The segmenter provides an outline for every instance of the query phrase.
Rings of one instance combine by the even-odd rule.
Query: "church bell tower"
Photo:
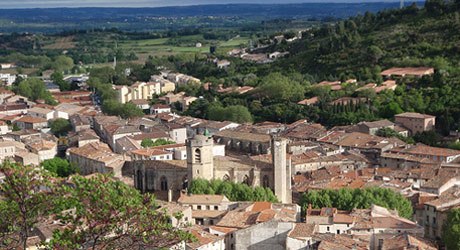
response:
[[[193,179],[200,178],[210,180],[214,178],[213,152],[213,141],[212,137],[206,135],[197,134],[193,138],[186,141],[187,157],[187,162],[188,176],[189,184]]]
[[[271,142],[271,149],[273,166],[274,182],[275,195],[281,203],[292,203],[291,175],[291,163],[287,156],[287,139],[279,137],[272,137]]]

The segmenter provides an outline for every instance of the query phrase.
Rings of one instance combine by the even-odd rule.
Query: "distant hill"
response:
[[[372,3],[310,3],[288,4],[236,4],[183,6],[148,8],[60,8],[38,9],[0,9],[0,32],[25,31],[53,31],[70,29],[101,28],[110,28],[115,27],[130,30],[138,30],[152,28],[159,28],[154,25],[150,28],[148,24],[157,24],[163,22],[158,17],[175,19],[180,18],[203,17],[211,17],[226,18],[225,26],[231,25],[233,20],[240,20],[234,24],[236,25],[258,22],[262,20],[283,19],[322,19],[328,17],[345,18],[369,11],[376,12],[384,9],[399,8],[399,2],[374,2]],[[192,23],[187,22],[178,28],[188,27],[212,27],[219,26],[223,22],[202,21],[193,20]],[[169,27],[167,22],[162,28],[176,28],[178,27]],[[406,1],[407,5],[412,1]],[[246,22],[240,22],[242,18]],[[141,24],[139,25],[128,25],[130,24]],[[178,21],[176,23],[183,23]]]

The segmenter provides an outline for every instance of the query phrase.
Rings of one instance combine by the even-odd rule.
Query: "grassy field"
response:
[[[70,49],[75,47],[76,43],[77,42],[72,42],[74,36],[67,36],[69,37],[64,37],[57,39],[52,43],[44,46],[43,49]]]

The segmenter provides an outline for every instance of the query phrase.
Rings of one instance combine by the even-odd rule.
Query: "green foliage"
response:
[[[70,226],[62,230],[55,231],[51,240],[46,244],[48,249],[79,249],[83,247],[110,249],[133,249],[140,246],[157,249],[165,247],[172,240],[193,240],[192,235],[173,227],[168,221],[169,218],[164,211],[159,210],[152,194],[141,194],[138,190],[131,188],[119,181],[113,181],[110,175],[98,175],[90,178],[75,175],[72,179],[73,187],[62,186],[59,191],[64,197],[63,201],[69,208],[75,208],[73,212],[63,211],[56,216],[61,222]]]
[[[102,109],[101,107],[103,113],[108,115],[112,115],[119,116],[125,119],[144,116],[144,112],[133,103],[129,102],[124,104],[120,103],[116,100],[112,99],[108,99],[103,102],[102,107]]]
[[[46,103],[52,105],[57,105],[56,101],[52,98],[52,96],[50,92],[46,90],[44,82],[39,79],[33,78],[32,78],[25,80],[21,81],[18,85],[13,87],[13,91],[17,94],[28,98],[32,101],[35,101],[39,99],[44,99]]]
[[[454,208],[452,209],[451,209],[442,227],[442,240],[446,247],[446,249],[453,250],[460,250],[460,209]]]
[[[400,216],[410,219],[413,214],[412,206],[410,201],[400,194],[396,194],[393,190],[389,189],[379,188],[353,189],[344,188],[337,190],[324,189],[317,191],[311,191],[302,194],[299,204],[302,208],[303,213],[308,207],[310,203],[313,208],[332,207],[336,207],[337,209],[350,211],[354,208],[361,209],[365,209],[370,208],[373,204],[391,209],[397,209]]]
[[[58,85],[60,89],[60,91],[67,91],[71,89],[71,85],[65,81],[63,80],[63,76],[61,72],[57,71],[51,75],[51,79],[54,83]]]
[[[68,71],[74,67],[74,63],[72,59],[72,58],[66,56],[60,55],[62,56],[57,56],[52,63],[51,66],[55,71],[59,72]]]
[[[297,101],[304,97],[305,89],[299,82],[293,80],[293,79],[283,75],[280,73],[272,73],[265,77],[261,86],[261,89],[266,96],[276,101]]]
[[[432,130],[433,131],[429,131],[417,132],[413,137],[415,141],[416,142],[420,142],[427,145],[432,146],[439,146],[441,143],[442,137],[436,131]]]
[[[194,179],[191,183],[189,193],[194,194],[221,194],[226,196],[229,200],[234,201],[261,201],[278,202],[277,197],[273,194],[272,190],[267,187],[265,189],[261,187],[252,188],[245,184],[241,184],[227,181],[216,180],[216,179],[209,181],[202,179]]]
[[[13,132],[15,131],[19,131],[22,129],[15,123],[14,122],[12,130]]]
[[[72,127],[69,121],[65,119],[59,118],[55,120],[54,120],[52,124],[51,125],[51,131],[54,135],[58,137],[65,134],[72,129]]]
[[[390,138],[391,137],[395,137],[407,143],[412,144],[416,142],[411,138],[405,137],[397,133],[397,132],[390,128],[382,128],[378,130],[377,129],[376,135],[378,136]]]
[[[0,171],[5,177],[0,185],[0,195],[2,198],[0,202],[1,215],[0,218],[0,249],[26,249],[28,237],[31,236],[31,231],[35,226],[41,216],[45,216],[49,214],[53,211],[53,206],[52,202],[55,197],[53,191],[49,178],[50,176],[47,172],[32,166],[25,166],[15,163],[10,163],[6,161],[0,165]],[[48,191],[43,191],[48,188]]]
[[[224,108],[218,105],[213,105],[211,104],[207,110],[207,118],[211,120],[222,121],[231,121],[239,123],[251,122],[253,121],[252,116],[248,109],[248,108],[245,107],[241,105],[231,105]]]
[[[58,157],[55,158],[46,160],[42,163],[43,168],[51,172],[56,174],[59,177],[68,177],[68,176],[79,172],[78,164],[74,163],[70,163],[66,160]]]
[[[142,140],[141,145],[142,147],[146,148],[159,146],[171,144],[176,144],[176,143],[172,141],[168,141],[162,138],[158,139],[157,139],[154,143],[152,139],[147,138]]]

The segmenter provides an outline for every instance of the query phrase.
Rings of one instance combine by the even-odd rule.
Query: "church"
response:
[[[191,180],[198,178],[209,180],[216,179],[246,184],[251,187],[257,187],[259,186],[272,189],[280,202],[285,203],[292,203],[291,178],[291,160],[287,153],[287,139],[279,137],[272,137],[270,141],[270,148],[271,154],[263,154],[253,156],[239,153],[223,156],[213,156],[214,141],[212,137],[202,134],[198,134],[186,141],[187,160],[133,160],[134,179],[136,188],[143,192],[164,191],[168,190],[179,191],[186,189],[189,185]]]

